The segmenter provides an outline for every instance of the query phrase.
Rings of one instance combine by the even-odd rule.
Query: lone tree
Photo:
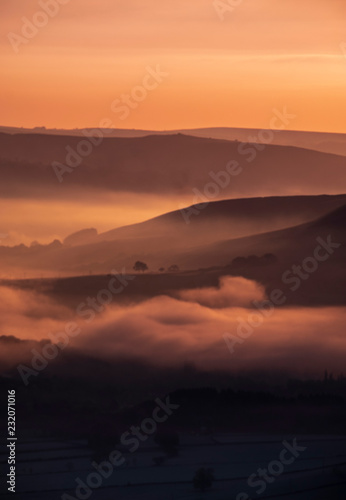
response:
[[[179,270],[179,269],[178,265],[174,264],[175,265],[171,265],[168,269],[169,272],[178,272]]]
[[[143,272],[148,270],[148,267],[146,263],[140,261],[136,261],[136,262],[133,267],[134,270],[137,271]]]
[[[204,491],[211,488],[212,484],[214,480],[213,469],[209,468],[201,468],[197,470],[193,479],[194,488],[203,492]]]

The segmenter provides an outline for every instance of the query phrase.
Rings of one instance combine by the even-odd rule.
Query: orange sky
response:
[[[0,6],[0,51],[3,73],[0,83],[1,125],[30,127],[39,126],[66,128],[99,126],[102,119],[109,119],[116,128],[166,129],[217,126],[252,127],[268,128],[273,109],[286,107],[297,116],[291,129],[345,132],[346,96],[346,56],[341,48],[346,42],[345,18],[346,0],[244,0],[231,12],[226,12],[222,22],[211,0],[6,0],[2,0]],[[113,102],[142,84],[148,67],[159,67],[168,74],[124,119],[111,107]],[[13,41],[15,35],[21,35],[24,17],[44,23],[32,38]],[[64,2],[46,25],[38,13],[42,10],[42,4]],[[18,42],[17,53],[12,47]]]

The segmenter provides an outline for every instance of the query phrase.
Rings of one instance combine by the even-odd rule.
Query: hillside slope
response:
[[[0,138],[0,193],[9,197],[26,196],[64,198],[70,190],[80,189],[92,196],[95,191],[144,193],[164,196],[170,194],[175,195],[190,194],[193,201],[197,189],[202,194],[206,192],[209,199],[276,195],[321,194],[321,185],[325,194],[338,194],[346,191],[346,157],[287,146],[264,145],[259,152],[254,145],[227,141],[192,137],[183,135],[151,136],[140,138],[105,138],[100,145],[89,148],[90,154],[80,157],[75,151],[80,150],[82,139],[85,149],[85,138],[28,134],[11,135],[1,133]],[[69,166],[67,160],[68,150],[75,166],[70,173],[64,173],[60,184],[52,165],[52,161]],[[210,187],[210,183],[219,184],[219,188]],[[200,198],[197,203],[204,201]]]

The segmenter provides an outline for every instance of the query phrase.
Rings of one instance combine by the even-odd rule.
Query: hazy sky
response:
[[[0,83],[1,124],[15,126],[79,127],[98,126],[103,119],[109,119],[114,127],[125,128],[168,129],[188,127],[224,126],[268,128],[273,108],[286,107],[298,117],[291,129],[346,132],[344,116],[346,112],[346,56],[341,49],[346,42],[345,18],[346,0],[228,0],[237,5],[232,12],[218,13],[212,0],[65,0],[46,24],[41,12],[44,4],[54,4],[56,0],[0,0],[0,51],[3,73]],[[143,83],[148,65],[169,74],[155,88],[147,91],[147,97],[126,112],[115,111],[114,101]],[[41,24],[36,34],[30,33],[24,18]],[[220,9],[229,2],[219,0]],[[17,40],[13,34],[25,37]]]

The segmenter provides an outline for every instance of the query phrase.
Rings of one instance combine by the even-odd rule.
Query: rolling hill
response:
[[[36,245],[29,248],[22,245],[15,247],[0,247],[0,254],[3,272],[7,267],[18,277],[28,270],[32,271],[31,276],[38,276],[43,272],[52,276],[61,273],[65,275],[96,274],[109,273],[114,269],[126,268],[127,272],[132,272],[132,266],[136,260],[142,260],[148,264],[150,271],[156,271],[163,266],[166,270],[171,264],[176,264],[183,270],[194,270],[207,267],[226,266],[236,257],[271,253],[279,256],[280,263],[287,264],[308,255],[318,236],[325,237],[332,231],[337,209],[341,210],[339,215],[338,234],[344,235],[343,214],[342,208],[346,202],[346,195],[340,196],[264,198],[240,200],[227,200],[211,203],[186,225],[180,211],[175,212],[135,225],[117,229],[111,232],[98,235],[91,231],[92,241],[85,244],[69,244],[73,238],[68,238],[65,244],[56,241],[48,245]],[[329,218],[325,219],[328,213],[332,214]]]
[[[126,138],[137,137],[144,137],[150,135],[168,135],[180,133],[187,135],[199,137],[228,140],[232,141],[236,140],[244,142],[255,142],[279,145],[286,145],[305,148],[323,152],[342,155],[346,155],[346,134],[287,130],[274,130],[274,135],[270,129],[233,128],[225,127],[212,127],[210,128],[186,129],[163,131],[144,130],[128,129],[103,129],[105,134],[109,137],[122,137]],[[1,126],[0,132],[12,134],[38,134],[72,136],[82,136],[84,131],[90,132],[94,129],[48,129],[44,127],[37,127],[32,129]]]
[[[13,135],[0,133],[0,194],[7,197],[50,197],[62,199],[69,195],[76,195],[76,189],[92,198],[95,192],[134,193],[160,196],[175,195],[187,195],[200,200],[192,203],[200,203],[206,200],[261,196],[278,196],[308,194],[321,194],[321,185],[325,194],[338,194],[346,191],[346,157],[334,155],[289,146],[261,145],[260,151],[256,145],[181,135],[151,136],[139,138],[104,138],[100,145],[91,147],[86,138],[59,136],[39,134],[21,134]],[[59,171],[61,184],[52,166],[52,162]],[[76,151],[90,151],[81,155]],[[67,173],[62,165],[69,167]]]

